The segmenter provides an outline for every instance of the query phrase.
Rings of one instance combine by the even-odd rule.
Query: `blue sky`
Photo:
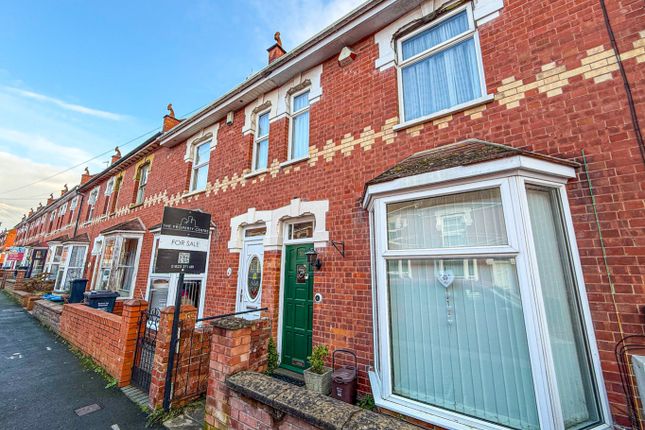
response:
[[[104,155],[88,163],[83,162],[160,126],[167,103],[172,102],[178,116],[183,116],[205,105],[266,65],[268,47],[272,44],[274,31],[281,31],[284,46],[288,51],[360,4],[362,0],[202,0],[181,2],[161,0],[97,2],[64,0],[25,0],[4,3],[0,17],[0,221],[3,227],[13,226],[30,207],[35,207],[52,192],[57,196],[64,183],[75,185],[85,164],[94,173],[105,167],[110,155]],[[141,138],[123,147],[123,154],[141,142]],[[78,164],[82,165],[61,174],[56,174]]]

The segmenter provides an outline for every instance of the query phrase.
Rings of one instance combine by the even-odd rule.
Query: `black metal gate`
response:
[[[146,393],[148,393],[150,385],[156,345],[157,334],[160,316],[160,309],[153,309],[142,313],[139,320],[137,336],[137,341],[132,371],[131,383],[141,389]]]

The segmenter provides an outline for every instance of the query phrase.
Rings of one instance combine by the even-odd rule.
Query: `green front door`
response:
[[[307,261],[306,252],[312,248],[313,244],[300,244],[286,246],[284,289],[283,323],[282,344],[282,355],[281,366],[290,370],[300,372],[310,366],[307,357],[311,355],[312,345],[313,297],[313,273]]]

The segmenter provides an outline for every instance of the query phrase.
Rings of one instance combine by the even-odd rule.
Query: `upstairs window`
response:
[[[402,107],[404,122],[430,116],[440,115],[442,111],[451,110],[483,97],[486,91],[479,43],[470,6],[467,6],[402,38],[398,42],[400,71],[400,82],[402,93]]]
[[[292,102],[291,135],[291,142],[289,159],[295,160],[309,156],[309,90],[307,92],[294,96]]]
[[[121,176],[120,176],[116,178],[113,191],[111,196],[110,203],[110,213],[114,212],[116,208],[116,205],[120,189],[122,182],[123,177]]]
[[[99,187],[95,187],[91,192],[88,199],[88,210],[87,214],[86,221],[90,221],[92,219],[96,203],[97,203],[99,191],[100,189]]]
[[[206,189],[210,154],[210,141],[208,141],[195,146],[190,185],[190,192],[194,192],[204,190]]]
[[[137,174],[136,183],[136,188],[135,205],[143,204],[145,197],[145,189],[147,184],[150,164],[148,162],[139,167]]]
[[[253,157],[253,161],[252,170],[257,171],[268,168],[268,157],[269,135],[269,112],[265,112],[265,113],[258,115],[257,126],[254,140]]]

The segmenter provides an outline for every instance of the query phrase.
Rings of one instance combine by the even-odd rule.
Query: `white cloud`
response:
[[[268,28],[271,34],[276,31],[280,31],[283,40],[287,45],[285,49],[289,50],[303,42],[365,2],[364,0],[283,0],[278,7],[272,2],[267,2],[263,0],[253,0],[252,3],[257,10],[258,14],[263,21],[264,28]]]
[[[80,105],[66,102],[65,101],[38,93],[13,87],[3,87],[4,90],[24,98],[30,99],[52,104],[66,110],[103,119],[118,121],[124,120],[128,118],[128,116],[101,110],[95,109]]]
[[[57,144],[51,140],[38,134],[28,133],[12,129],[4,128],[0,125],[0,144],[3,142],[9,142],[14,149],[16,144],[24,150],[22,152],[36,159],[47,159],[51,161],[58,160],[65,162],[68,165],[75,165],[91,158],[90,154],[84,150],[79,148]]]
[[[13,192],[0,194],[0,221],[3,227],[12,228],[30,208],[36,208],[40,201],[44,204],[49,194],[53,193],[56,198],[66,182],[71,187],[78,184],[83,167],[73,170]],[[61,170],[61,166],[36,162],[4,152],[0,152],[0,183],[3,190],[12,190],[23,186],[30,182],[53,175]],[[26,171],[30,175],[25,175]]]

